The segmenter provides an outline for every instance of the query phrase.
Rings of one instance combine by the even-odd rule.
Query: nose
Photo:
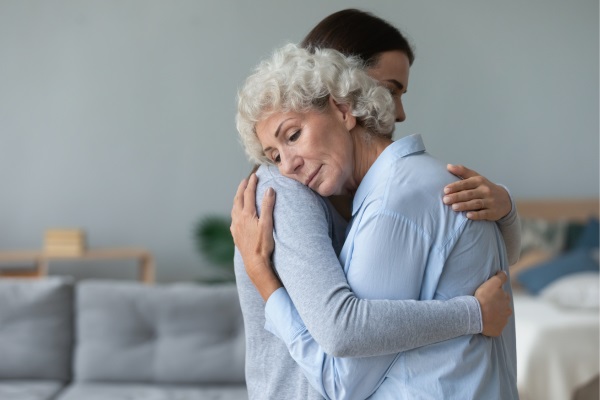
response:
[[[406,120],[406,116],[405,113],[401,99],[396,99],[395,102],[396,122],[402,122]]]
[[[281,158],[280,171],[283,175],[288,176],[294,175],[298,173],[303,164],[302,158],[295,154],[291,152],[284,153],[280,154]]]

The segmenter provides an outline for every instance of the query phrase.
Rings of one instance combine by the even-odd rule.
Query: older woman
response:
[[[506,270],[508,262],[501,235],[494,223],[474,222],[439,203],[438,189],[455,181],[442,165],[427,154],[419,136],[412,136],[392,143],[391,136],[395,117],[390,94],[365,73],[360,62],[332,50],[307,51],[290,44],[261,64],[241,91],[238,112],[238,129],[250,156],[255,160],[276,164],[282,174],[299,182],[323,196],[354,194],[351,225],[340,256],[349,285],[359,297],[374,299],[442,300],[473,293],[481,283],[501,269]],[[336,359],[326,354],[302,324],[292,305],[288,305],[289,312],[270,315],[270,330],[283,340],[313,386],[327,397],[365,397],[381,384],[375,396],[396,399],[400,392],[408,398],[516,398],[514,325],[512,319],[497,339],[478,335],[461,337],[394,355],[355,359]],[[269,229],[258,231],[267,244],[258,246],[259,251],[241,251],[248,269],[269,263]],[[287,302],[275,278],[259,289],[267,299],[281,293],[279,304]],[[239,202],[253,203],[252,193],[243,195],[244,184],[240,186],[233,214],[245,206]],[[443,327],[428,326],[416,333],[426,336]],[[231,226],[238,245],[239,232]],[[267,207],[272,204],[273,195],[267,197]],[[408,74],[409,62],[407,58],[403,66]]]

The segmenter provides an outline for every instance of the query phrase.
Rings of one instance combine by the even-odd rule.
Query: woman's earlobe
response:
[[[356,125],[356,117],[349,112],[347,112],[344,118],[345,124],[346,129],[349,131],[355,127]]]

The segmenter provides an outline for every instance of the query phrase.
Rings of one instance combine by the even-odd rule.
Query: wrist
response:
[[[283,286],[280,281],[277,277],[272,277],[271,279],[266,279],[258,285],[256,285],[257,289],[258,289],[259,293],[265,302],[266,302],[273,293],[277,290]]]
[[[271,265],[269,258],[259,257],[252,262],[247,269],[247,272],[252,282],[257,289],[261,296],[266,301],[272,293],[283,286],[281,282],[275,273]]]

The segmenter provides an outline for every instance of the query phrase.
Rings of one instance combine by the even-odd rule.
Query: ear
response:
[[[330,106],[336,116],[338,116],[343,123],[348,131],[352,130],[356,125],[356,117],[351,114],[349,105],[337,103],[332,96],[329,96],[329,100]]]

